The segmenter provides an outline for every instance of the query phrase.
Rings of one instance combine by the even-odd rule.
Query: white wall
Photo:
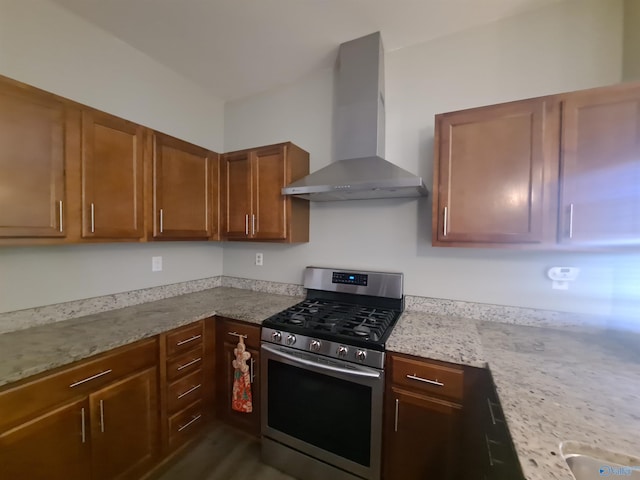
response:
[[[616,265],[621,263],[617,257],[595,254],[542,253],[484,249],[431,248],[431,200],[396,200],[312,203],[310,244],[291,246],[263,244],[225,244],[224,273],[231,276],[300,283],[303,267],[310,264],[395,270],[405,272],[405,292],[409,294],[479,302],[605,314],[611,313]],[[423,176],[428,186],[432,183],[433,114],[468,107],[620,82],[622,69],[622,1],[575,0],[419,45],[386,53],[387,158],[400,166]],[[228,103],[225,108],[225,145],[226,151],[288,139],[311,152],[311,171],[328,164],[331,158],[332,72],[328,70],[274,91]],[[551,265],[572,265],[583,269],[579,279],[568,292],[553,290],[543,273]],[[253,266],[254,253],[264,252],[264,267]]]
[[[636,0],[624,0],[624,65],[623,76],[625,81],[640,81],[640,1]]]
[[[112,36],[46,0],[0,0],[0,74],[12,78],[125,118],[217,151],[223,151],[224,103],[194,84]],[[218,244],[198,244],[192,242],[155,245],[122,244],[24,248],[0,248],[0,312],[219,275],[222,271],[222,247]],[[151,274],[151,256],[159,254],[164,256],[165,271]]]

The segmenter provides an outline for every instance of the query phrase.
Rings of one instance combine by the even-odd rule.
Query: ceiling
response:
[[[381,30],[386,51],[394,50],[531,10],[563,0],[52,0],[110,33],[207,89],[216,96],[226,100],[243,97],[294,81],[316,70],[333,65],[339,43]]]

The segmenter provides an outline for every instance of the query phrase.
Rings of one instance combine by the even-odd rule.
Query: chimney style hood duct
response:
[[[339,160],[281,189],[283,195],[292,195],[314,201],[351,200],[362,199],[412,197],[426,196],[428,192],[421,178],[389,162],[384,159],[385,116],[384,83],[384,57],[380,31],[340,45],[334,85],[335,91],[334,135],[335,141],[335,157]]]

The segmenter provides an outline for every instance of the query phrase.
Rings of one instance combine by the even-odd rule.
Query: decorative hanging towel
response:
[[[232,365],[235,370],[232,395],[232,409],[239,412],[252,413],[252,405],[251,382],[247,361],[252,355],[246,349],[243,337],[240,335],[238,345],[234,350],[235,360],[232,361]]]

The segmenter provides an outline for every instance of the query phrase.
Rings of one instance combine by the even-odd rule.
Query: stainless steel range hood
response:
[[[346,200],[427,196],[428,192],[421,178],[389,162],[384,159],[385,116],[384,93],[384,65],[383,48],[380,33],[378,32],[340,45],[336,67],[334,104],[334,154],[337,161],[283,188],[282,195],[293,195],[315,201]]]

